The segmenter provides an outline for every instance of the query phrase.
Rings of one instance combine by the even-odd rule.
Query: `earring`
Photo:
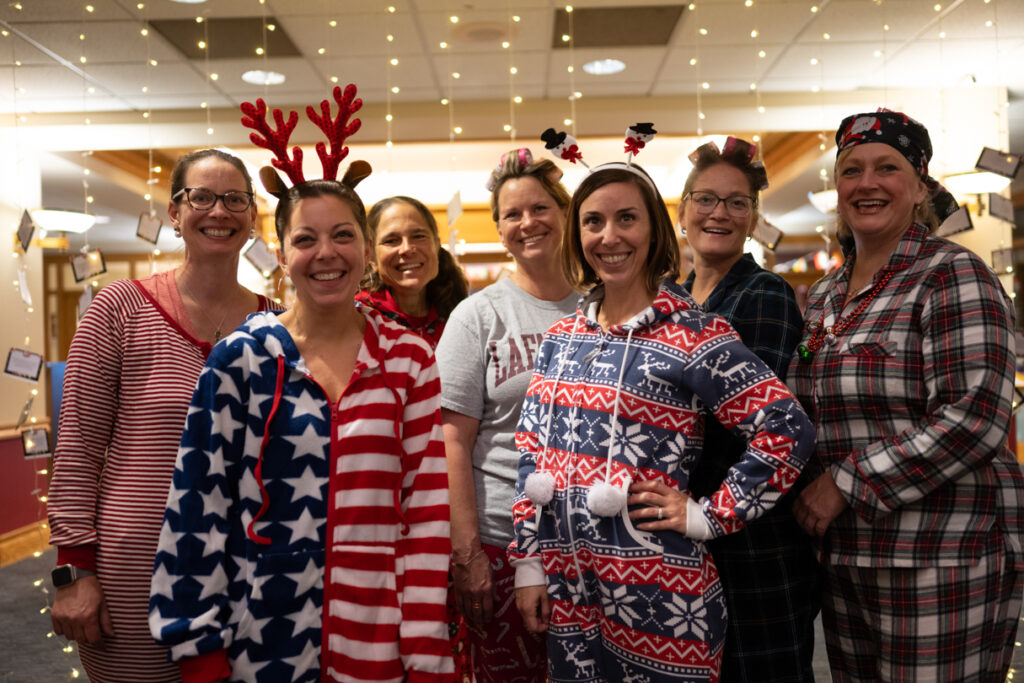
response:
[[[254,239],[256,236],[256,231],[254,227],[252,227],[250,233],[250,239]]]
[[[181,231],[179,226],[174,226],[174,233],[175,237],[180,238],[182,235]]]

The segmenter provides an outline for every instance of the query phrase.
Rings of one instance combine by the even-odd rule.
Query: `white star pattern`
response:
[[[306,643],[301,654],[293,657],[283,658],[283,662],[294,667],[294,670],[291,681],[296,681],[307,672],[316,668],[317,659],[319,654],[319,648],[314,645],[311,641],[307,639]]]
[[[263,668],[267,666],[269,662],[252,663],[246,650],[244,648],[241,653],[236,657],[231,666],[232,670],[232,680],[240,680],[253,683],[256,683],[256,674]]]
[[[200,492],[203,502],[203,515],[216,514],[222,517],[229,505],[229,499],[222,493],[220,484],[214,484],[212,491],[208,493]]]
[[[270,401],[274,398],[274,394],[263,394],[254,392],[250,394],[249,409],[249,413],[252,415],[256,415],[262,417],[262,412],[261,408],[264,403]]]
[[[193,535],[204,543],[203,558],[217,552],[223,552],[225,547],[228,534],[219,530],[216,525],[213,525],[208,532],[194,533]]]
[[[301,595],[306,593],[315,588],[322,586],[323,573],[317,566],[311,557],[303,571],[292,573],[285,573],[284,576],[294,581],[297,585],[295,595]]]
[[[279,356],[285,355],[281,342],[277,337],[272,334],[268,334],[262,341],[265,353],[275,359]],[[277,326],[281,324],[276,321]]]
[[[172,529],[166,517],[161,528],[159,549],[170,553],[173,555],[177,555],[177,543],[189,533],[185,532],[179,532]]]
[[[230,396],[238,402],[242,401],[237,387],[232,377],[224,371],[213,368],[211,370],[218,380],[217,385],[217,391],[219,395],[225,395]]]
[[[319,501],[323,500],[322,492],[321,488],[323,483],[327,481],[327,477],[317,477],[314,472],[312,466],[307,466],[300,477],[283,478],[282,481],[293,488],[293,492],[290,502],[294,502],[299,499],[308,496]]]
[[[246,637],[254,643],[256,644],[263,645],[262,629],[272,620],[272,616],[267,618],[259,619],[252,618],[251,623],[246,629],[244,633],[240,633],[239,636]]]
[[[284,436],[283,439],[294,445],[296,449],[292,457],[296,459],[306,455],[311,455],[319,457],[323,457],[324,453],[324,444],[325,438],[318,435],[312,424],[307,424],[305,429],[300,436]]]
[[[307,599],[301,610],[284,616],[285,619],[294,622],[293,637],[294,637],[308,629],[313,628],[319,629],[321,622],[321,610],[317,608],[311,599]]]
[[[151,590],[151,595],[155,596],[159,595],[167,597],[170,601],[174,599],[173,590],[173,586],[177,578],[172,576],[167,570],[162,561],[156,568],[152,577]]]
[[[291,521],[280,521],[281,524],[289,529],[291,533],[289,543],[293,544],[302,539],[307,538],[315,542],[319,540],[318,528],[318,521],[313,517],[308,508],[302,510],[302,512],[297,520]]]
[[[164,628],[179,620],[175,617],[169,618],[164,618],[160,616],[158,609],[155,608],[149,612],[149,623],[151,631],[155,631],[157,633],[162,633]]]
[[[167,507],[174,509],[180,509],[180,501],[183,496],[194,489],[188,488],[177,488],[172,485],[170,489],[167,502]]]
[[[193,574],[192,577],[203,587],[198,599],[202,600],[208,597],[227,592],[227,577],[222,565],[217,563],[210,575],[204,576]]]
[[[284,400],[294,405],[292,419],[295,419],[305,415],[309,415],[322,422],[321,411],[322,400],[317,399],[304,387],[298,397],[288,396],[283,396]]]
[[[218,411],[210,410],[211,428],[212,433],[218,433],[225,439],[230,442],[233,440],[235,431],[243,427],[243,423],[236,420],[231,416],[231,405],[225,405]]]

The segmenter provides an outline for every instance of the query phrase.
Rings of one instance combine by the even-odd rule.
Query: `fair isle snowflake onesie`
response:
[[[716,569],[703,541],[735,530],[768,510],[795,482],[814,446],[814,428],[783,383],[743,343],[724,319],[703,312],[682,288],[666,280],[650,306],[625,323],[603,331],[594,319],[603,289],[598,286],[582,302],[577,314],[555,323],[544,339],[516,434],[521,456],[514,511],[515,535],[509,554],[517,569],[517,586],[546,584],[553,608],[548,633],[550,683],[692,683],[718,680],[725,633],[725,605]],[[687,503],[687,534],[672,531],[642,532],[633,526],[624,503],[615,511],[587,499],[591,490],[626,489],[631,481],[657,479],[684,492],[700,449],[705,409],[749,444],[745,453],[713,496]],[[537,471],[553,479],[553,494],[549,501],[530,501],[526,478]]]

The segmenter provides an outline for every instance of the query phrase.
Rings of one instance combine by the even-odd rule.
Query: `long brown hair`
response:
[[[562,270],[570,285],[579,290],[584,290],[599,282],[599,278],[584,256],[580,230],[580,208],[583,202],[599,188],[616,183],[630,183],[639,189],[649,216],[651,228],[651,242],[644,267],[645,283],[648,291],[656,292],[665,278],[677,279],[679,275],[679,256],[673,224],[661,195],[647,173],[634,163],[630,167],[644,176],[625,168],[623,163],[596,168],[584,178],[572,196],[561,251]]]
[[[375,255],[377,234],[381,218],[386,211],[396,204],[406,204],[418,212],[430,232],[437,252],[438,266],[438,274],[426,285],[425,292],[427,304],[435,307],[440,318],[446,319],[457,304],[468,296],[468,282],[462,270],[449,251],[441,247],[438,226],[435,218],[429,208],[417,199],[406,196],[393,196],[379,201],[372,206],[368,215],[369,241]],[[374,263],[361,284],[362,288],[371,291],[379,291],[387,287],[379,275],[374,255]]]

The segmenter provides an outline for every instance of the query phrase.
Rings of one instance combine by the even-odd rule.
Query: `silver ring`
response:
[[[658,514],[657,518],[659,521],[663,519],[663,508],[659,506],[658,510]]]

